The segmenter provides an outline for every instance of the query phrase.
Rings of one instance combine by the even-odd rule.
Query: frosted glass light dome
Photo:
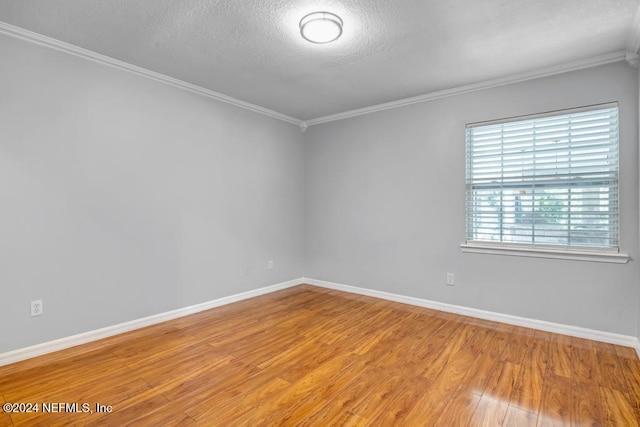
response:
[[[343,22],[341,18],[334,14],[329,12],[314,12],[303,17],[300,22],[300,31],[303,38],[313,43],[322,44],[334,41],[340,37],[342,33]]]

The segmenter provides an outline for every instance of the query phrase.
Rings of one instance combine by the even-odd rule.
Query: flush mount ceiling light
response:
[[[329,12],[314,12],[303,17],[300,22],[300,32],[303,38],[310,42],[320,44],[328,43],[334,41],[340,37],[342,33],[343,21],[339,16]]]

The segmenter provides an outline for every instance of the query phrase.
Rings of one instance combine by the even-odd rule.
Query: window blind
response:
[[[467,153],[466,176],[466,242],[493,242],[507,244],[541,245],[618,250],[618,104],[599,106],[496,122],[467,125],[466,132]]]

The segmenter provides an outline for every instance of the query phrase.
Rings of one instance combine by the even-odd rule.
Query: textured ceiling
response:
[[[522,72],[625,49],[640,0],[323,0],[0,0],[0,21],[56,39],[303,120],[310,119]],[[299,34],[298,22],[306,13],[325,9],[338,14],[344,21],[344,35],[331,45],[315,45],[304,41]]]

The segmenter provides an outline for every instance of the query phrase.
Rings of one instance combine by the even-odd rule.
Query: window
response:
[[[618,104],[608,104],[565,111],[469,125],[466,129],[467,156],[466,173],[466,243],[463,247],[481,246],[554,252],[582,251],[618,252]]]

